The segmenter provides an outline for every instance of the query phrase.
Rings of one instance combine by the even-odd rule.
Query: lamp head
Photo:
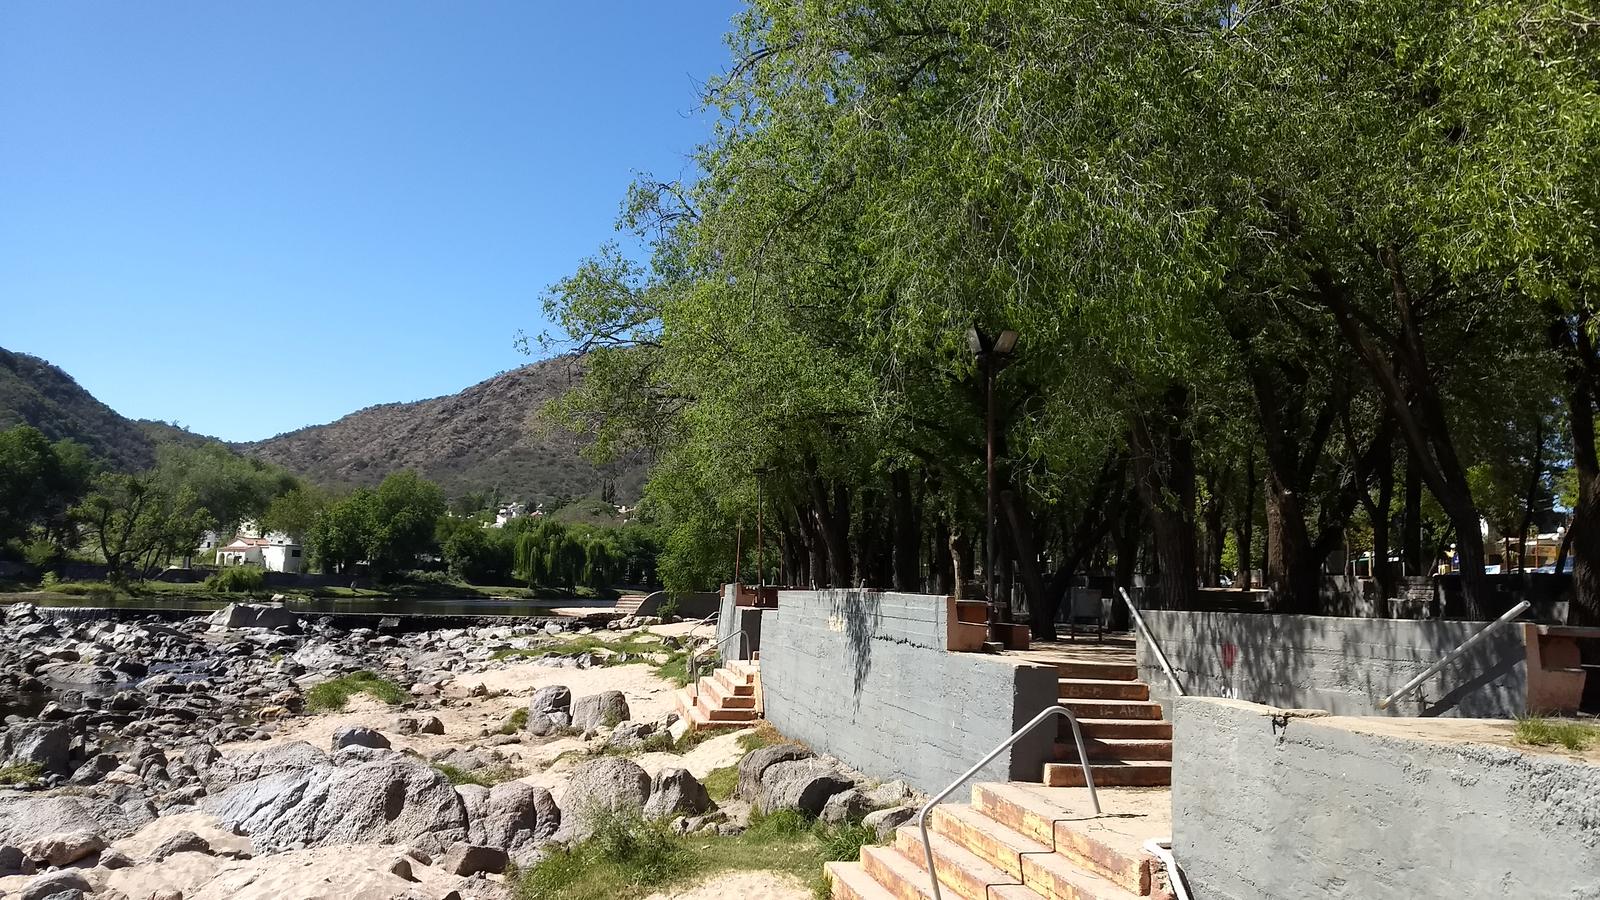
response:
[[[1002,331],[996,339],[992,348],[994,353],[1002,356],[1009,355],[1014,349],[1018,339],[1018,334],[1013,330],[1007,329]]]

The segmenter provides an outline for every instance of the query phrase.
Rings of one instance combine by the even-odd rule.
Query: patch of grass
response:
[[[351,697],[359,693],[365,693],[391,705],[397,705],[409,699],[407,692],[398,685],[370,671],[362,670],[321,683],[311,688],[306,697],[306,707],[308,711],[315,712],[343,710]]]
[[[710,771],[702,782],[712,799],[720,803],[732,798],[736,789],[738,780],[738,766],[727,766]]]
[[[509,766],[468,770],[442,763],[436,763],[432,765],[453,785],[469,784],[489,787],[521,777],[524,773],[520,770]]]
[[[1514,734],[1514,742],[1534,746],[1546,746],[1559,745],[1572,752],[1582,752],[1600,741],[1600,727],[1577,722],[1553,720],[1537,717],[1517,719]]]
[[[599,635],[592,634],[571,636],[550,643],[522,649],[503,649],[495,652],[491,657],[497,660],[553,656],[570,658],[590,653],[596,654],[598,665],[605,666],[635,663],[639,661],[636,657],[644,654],[662,652],[659,642],[634,634],[613,641]],[[630,657],[625,661],[616,659],[620,654]]]
[[[603,897],[609,900],[636,900],[666,885],[682,886],[722,871],[771,871],[788,874],[812,886],[819,898],[829,896],[821,865],[829,861],[858,859],[861,846],[871,840],[871,830],[858,825],[828,826],[795,811],[753,816],[748,830],[737,836],[706,835],[676,836],[663,824],[618,818],[602,823],[593,838],[553,854],[518,875],[516,895],[520,900],[585,900]]]
[[[514,734],[526,729],[530,711],[525,707],[521,707],[514,710],[497,731],[501,734]]]
[[[44,772],[43,766],[36,762],[27,762],[8,765],[0,767],[0,785],[9,786],[24,786],[32,784],[42,779]]]
[[[785,736],[767,721],[761,720],[756,723],[753,731],[739,736],[737,742],[740,748],[747,753],[759,749],[780,744],[793,743],[800,743]]]

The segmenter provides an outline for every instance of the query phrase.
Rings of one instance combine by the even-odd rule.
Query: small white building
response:
[[[218,567],[253,565],[275,572],[298,573],[302,571],[304,563],[302,546],[280,532],[273,532],[264,537],[253,537],[241,536],[217,550],[216,558]]]

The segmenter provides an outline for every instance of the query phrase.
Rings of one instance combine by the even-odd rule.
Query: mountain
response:
[[[204,442],[212,440],[160,422],[131,420],[120,415],[90,394],[63,370],[37,357],[0,348],[0,430],[24,423],[33,426],[53,440],[70,439],[87,446],[92,454],[120,471],[138,471],[154,465],[156,446],[169,441]]]
[[[304,428],[255,443],[236,445],[241,452],[264,459],[322,484],[353,486],[373,486],[390,472],[410,468],[441,485],[448,497],[486,490],[503,499],[546,501],[559,497],[598,496],[606,482],[613,482],[618,502],[630,502],[640,495],[646,466],[636,461],[600,469],[580,457],[581,441],[571,434],[542,425],[535,419],[540,409],[582,377],[581,366],[572,357],[557,357],[503,373],[452,395],[414,402],[378,405],[361,410],[330,424]]]

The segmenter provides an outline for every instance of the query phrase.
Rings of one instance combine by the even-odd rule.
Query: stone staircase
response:
[[[943,897],[974,900],[1128,900],[1140,897],[1171,899],[1162,865],[1143,848],[1144,839],[1170,832],[1170,797],[1163,791],[1102,791],[1101,801],[1107,815],[1096,818],[1086,807],[1086,791],[1048,790],[1019,784],[982,783],[974,786],[970,805],[944,804],[935,808],[930,818],[930,838]],[[891,845],[863,847],[860,862],[831,862],[824,867],[835,900],[922,900],[933,897],[919,830],[914,822],[899,828]]]
[[[676,690],[674,697],[677,712],[691,730],[744,727],[761,717],[762,706],[759,673],[759,662],[730,660],[699,680],[697,694],[690,686]]]
[[[1149,686],[1137,680],[1137,665],[1119,662],[1077,661],[1056,663],[1059,673],[1059,703],[1073,712],[1081,724],[1095,787],[1151,787],[1171,785],[1172,724],[1164,719],[1161,705],[1150,700]],[[1042,782],[1051,787],[1083,787],[1083,776],[1069,721],[1060,717],[1054,762],[1045,765]]]

